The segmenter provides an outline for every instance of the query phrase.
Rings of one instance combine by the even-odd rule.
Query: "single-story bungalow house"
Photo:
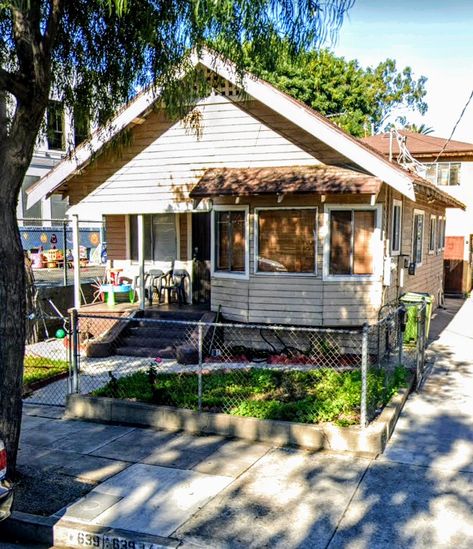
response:
[[[392,162],[377,151],[342,131],[325,117],[250,74],[239,75],[232,64],[204,51],[195,61],[205,70],[213,91],[192,107],[193,119],[200,122],[195,132],[182,120],[171,120],[159,105],[159,97],[153,91],[143,91],[108,123],[29,190],[28,205],[57,192],[69,198],[71,215],[78,221],[102,214],[106,226],[108,258],[117,267],[141,267],[143,272],[158,261],[180,260],[191,273],[194,302],[207,298],[212,311],[220,310],[225,319],[241,322],[328,326],[356,326],[376,320],[381,307],[409,290],[433,293],[437,301],[442,292],[445,208],[464,208],[462,203],[426,180]],[[129,138],[118,150],[106,145],[125,129]]]

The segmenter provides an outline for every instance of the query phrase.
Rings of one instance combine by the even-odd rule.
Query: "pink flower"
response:
[[[155,359],[154,357],[154,362],[159,364],[162,363],[162,358],[160,357],[156,357]]]

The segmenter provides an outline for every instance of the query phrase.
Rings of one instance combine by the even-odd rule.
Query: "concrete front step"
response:
[[[124,356],[137,357],[145,357],[154,358],[158,357],[163,358],[176,358],[176,352],[175,347],[171,346],[161,347],[135,347],[121,346],[116,348],[115,354]]]
[[[191,321],[195,322],[201,319],[205,312],[203,311],[163,311],[148,309],[144,310],[144,318],[151,318],[156,319],[173,321],[174,320]]]
[[[147,334],[141,334],[139,335],[132,335],[122,338],[119,344],[120,347],[151,347],[156,348],[169,347],[173,347],[187,343],[189,338],[176,336],[175,338],[172,334],[163,334],[158,337],[147,337]]]

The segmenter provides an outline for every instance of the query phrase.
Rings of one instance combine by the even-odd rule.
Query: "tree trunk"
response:
[[[18,169],[14,170],[8,162],[0,167],[0,295],[0,434],[6,445],[9,465],[8,474],[11,479],[14,475],[21,422],[22,400],[23,360],[24,355],[26,310],[25,305],[25,278],[23,252],[16,217],[16,197],[13,191],[14,183],[20,176],[20,188],[23,177]]]
[[[0,434],[6,446],[8,458],[8,477],[14,479],[17,453],[21,424],[22,404],[23,364],[26,329],[26,293],[24,256],[16,216],[18,197],[24,178],[32,157],[36,139],[46,107],[49,87],[44,85],[41,93],[36,94],[36,100],[25,105],[18,104],[11,125],[11,130],[7,139],[0,141]]]

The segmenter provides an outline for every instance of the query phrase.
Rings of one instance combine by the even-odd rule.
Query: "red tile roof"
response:
[[[406,138],[406,145],[408,150],[415,158],[430,157],[434,157],[439,154],[447,140],[446,138],[441,138],[402,130],[398,132]],[[447,145],[439,160],[445,159],[452,156],[457,157],[471,157],[473,160],[473,144],[451,140]],[[384,133],[360,139],[364,144],[368,145],[385,156],[389,156],[390,148],[390,133]],[[399,152],[399,148],[395,136],[392,141],[392,154],[396,156]]]

